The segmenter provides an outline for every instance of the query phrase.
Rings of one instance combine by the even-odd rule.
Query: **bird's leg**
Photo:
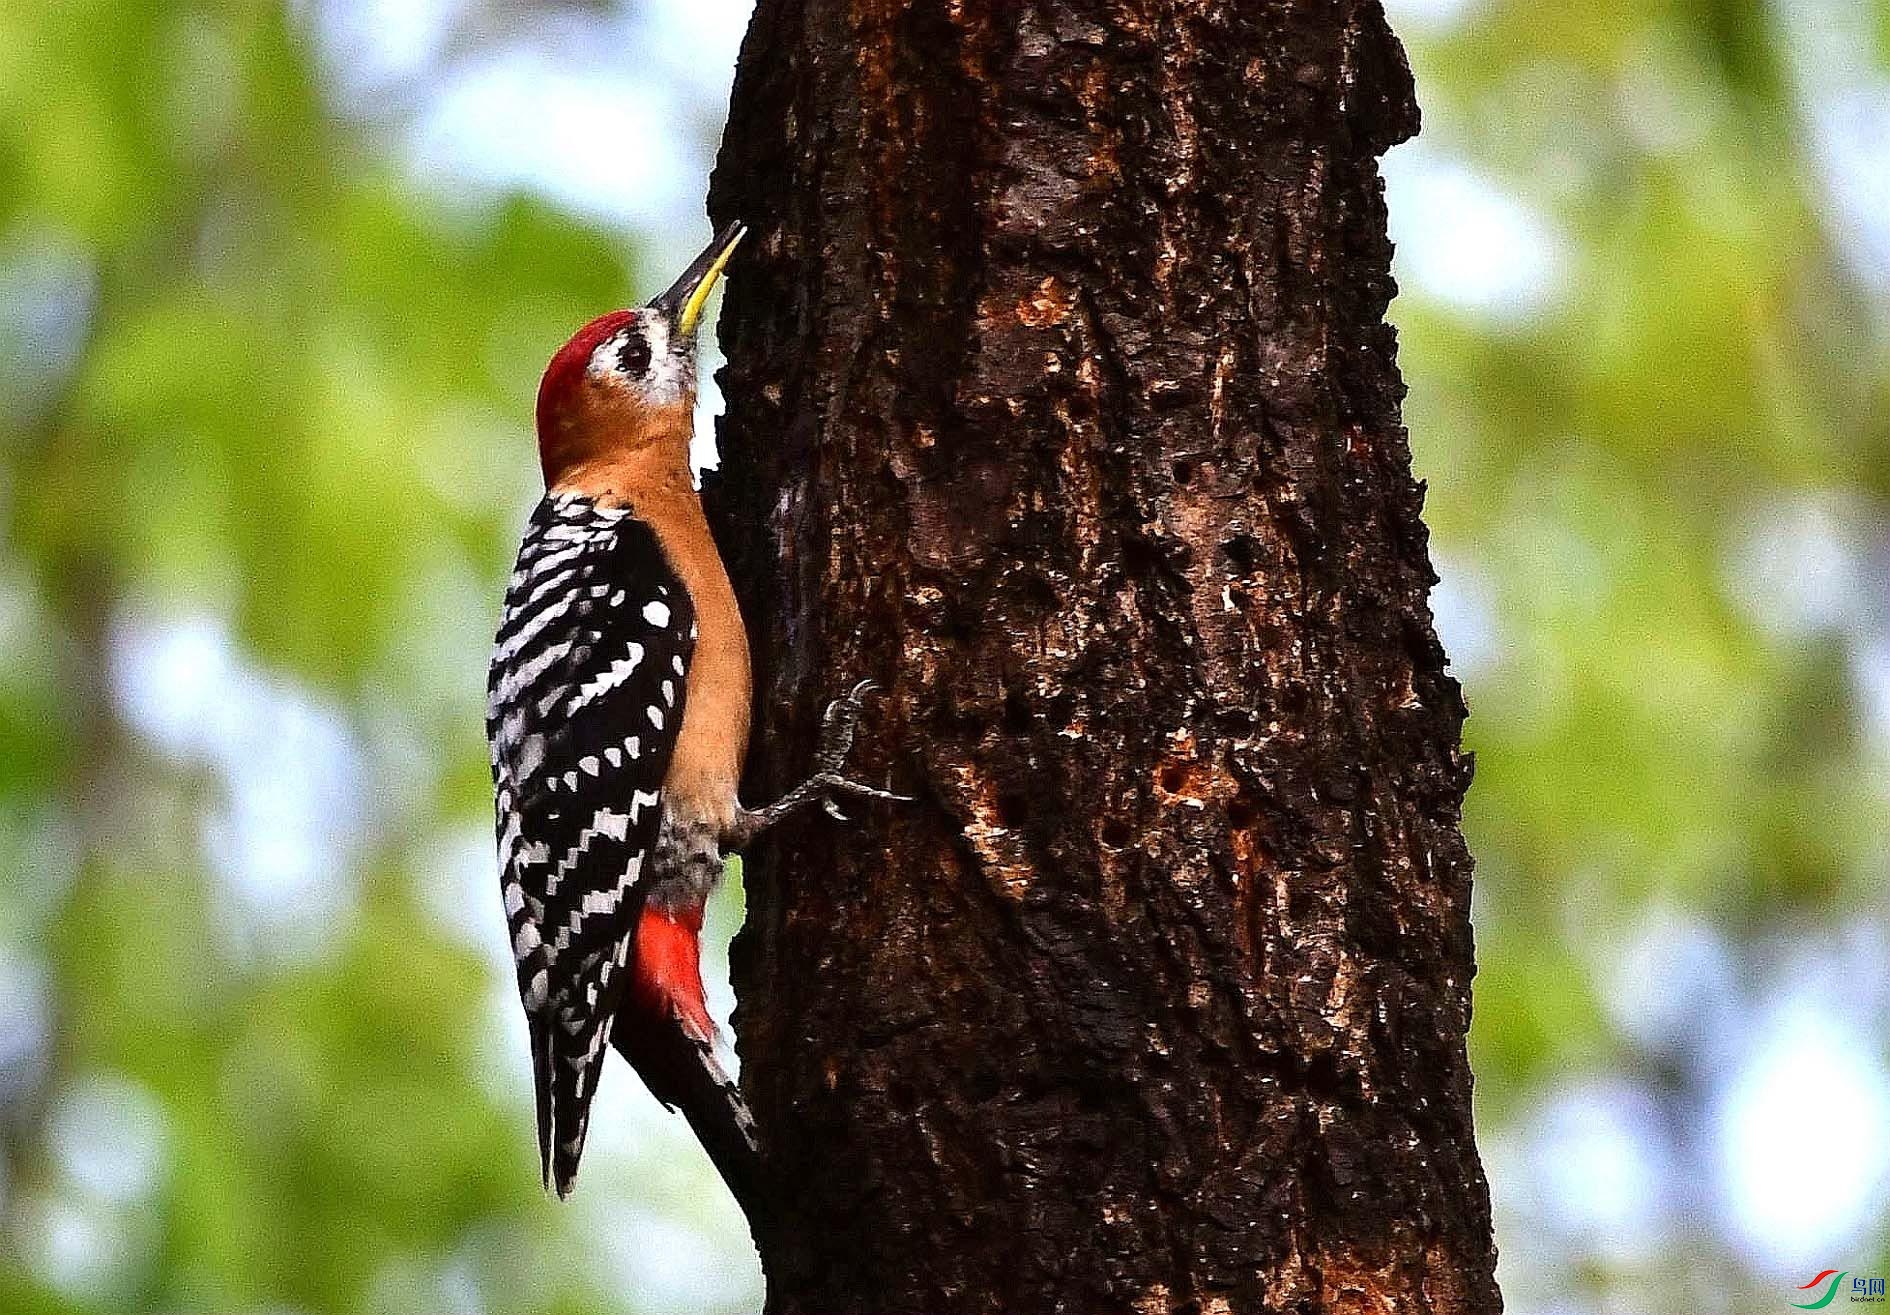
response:
[[[877,688],[876,682],[866,679],[855,686],[848,694],[831,702],[823,715],[822,731],[814,762],[814,774],[773,803],[758,809],[744,809],[737,815],[730,841],[737,848],[780,820],[817,801],[837,820],[847,820],[836,804],[835,795],[910,803],[910,797],[847,779],[840,770],[852,747],[863,708],[863,697]]]

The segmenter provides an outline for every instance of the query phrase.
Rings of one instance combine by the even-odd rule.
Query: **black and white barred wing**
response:
[[[690,604],[648,527],[624,512],[563,495],[543,501],[532,516],[509,587],[490,674],[488,711],[503,897],[532,1044],[541,1157],[547,1180],[567,1193],[583,1146],[589,1108],[622,992],[642,897],[638,887],[659,826],[660,794],[682,705],[695,626]]]

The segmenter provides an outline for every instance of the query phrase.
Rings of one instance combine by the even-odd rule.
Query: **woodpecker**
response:
[[[750,660],[743,619],[696,494],[689,457],[695,395],[696,335],[706,301],[746,231],[730,225],[664,294],[640,309],[613,311],[589,322],[553,355],[537,393],[536,427],[546,492],[530,517],[506,594],[489,674],[488,718],[502,894],[530,1039],[542,1176],[561,1198],[572,1190],[605,1048],[614,1044],[663,1104],[682,1111],[734,1194],[752,1216],[757,1206],[754,1120],[719,1059],[698,965],[704,905],[720,876],[724,855],[786,815],[817,801],[838,817],[837,797],[901,798],[842,775],[869,681],[828,706],[814,774],[772,806],[749,810],[736,797],[749,732]]]

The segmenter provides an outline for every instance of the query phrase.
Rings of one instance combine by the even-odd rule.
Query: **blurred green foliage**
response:
[[[1488,6],[1434,48],[1411,36],[1426,112],[1425,147],[1463,154],[1552,219],[1565,258],[1553,307],[1522,322],[1492,326],[1456,316],[1418,293],[1396,303],[1416,464],[1431,482],[1426,515],[1446,562],[1470,563],[1492,585],[1501,652],[1466,679],[1473,710],[1466,738],[1480,756],[1466,821],[1480,865],[1477,1071],[1485,1102],[1496,1108],[1575,1048],[1602,1044],[1582,956],[1594,932],[1656,901],[1712,912],[1736,934],[1782,919],[1819,920],[1884,898],[1886,810],[1881,742],[1872,747],[1844,660],[1845,628],[1882,627],[1882,612],[1839,616],[1807,633],[1772,630],[1742,552],[1759,522],[1804,498],[1858,511],[1859,534],[1881,570],[1890,463],[1890,360],[1882,316],[1835,246],[1797,102],[1786,93],[1780,20],[1755,0],[1696,0],[1607,11]],[[1784,579],[1785,589],[1821,587],[1816,579]]]
[[[478,207],[421,192],[326,104],[303,23],[273,3],[16,3],[0,14],[0,266],[50,270],[60,284],[6,318],[6,625],[16,656],[0,683],[0,816],[10,860],[0,907],[0,951],[44,972],[52,1069],[8,1127],[0,1310],[440,1308],[437,1272],[461,1264],[494,1310],[620,1310],[629,1296],[596,1270],[590,1227],[547,1204],[536,1180],[528,1092],[492,1079],[512,1058],[487,1039],[503,999],[489,955],[446,930],[415,888],[435,836],[468,832],[489,844],[481,671],[496,599],[537,474],[528,420],[537,366],[571,327],[645,283],[621,238],[523,197]],[[328,693],[363,753],[362,826],[338,929],[286,957],[232,937],[230,896],[199,856],[199,811],[225,785],[205,766],[154,752],[113,715],[113,636],[126,617],[223,617],[247,665]],[[137,1084],[160,1108],[163,1170],[147,1200],[97,1203],[65,1183],[42,1127],[64,1084],[101,1073]]]
[[[27,1312],[138,1310],[658,1310],[627,1254],[733,1276],[685,1294],[704,1309],[744,1309],[754,1279],[734,1213],[683,1139],[600,1149],[580,1201],[561,1211],[537,1187],[524,1074],[496,1027],[511,988],[467,905],[485,900],[488,801],[479,677],[497,595],[536,475],[527,419],[538,366],[571,326],[649,284],[623,237],[520,195],[490,203],[421,188],[399,168],[386,131],[338,111],[307,32],[316,3],[12,0],[0,9],[0,631],[17,657],[0,670],[0,998],[0,1033],[37,1039],[0,1052],[0,1310]],[[1685,1085],[1609,1008],[1622,947],[1652,915],[1702,917],[1738,947],[1783,926],[1814,936],[1884,907],[1884,747],[1861,692],[1884,617],[1851,596],[1809,621],[1767,615],[1817,583],[1772,560],[1806,507],[1881,557],[1890,480],[1885,320],[1833,221],[1780,8],[1749,0],[1546,7],[1494,0],[1407,30],[1428,123],[1418,151],[1470,165],[1541,219],[1554,243],[1553,294],[1525,314],[1470,308],[1409,273],[1398,304],[1413,442],[1460,638],[1487,631],[1463,665],[1480,767],[1466,822],[1479,860],[1476,1067],[1482,1121],[1504,1210],[1503,1142],[1558,1080],[1605,1072]],[[263,800],[297,768],[296,718],[335,724],[342,793],[307,804],[330,861],[305,887],[244,886],[239,795]],[[168,725],[136,687],[137,636],[207,616],[231,641],[167,678],[230,683],[243,726]],[[1655,1310],[1668,1264],[1580,1253],[1569,1292]],[[1536,1285],[1552,1245],[1527,1216],[1501,1213],[1508,1278]],[[1698,1265],[1744,1264],[1699,1228],[1680,1240]],[[1876,64],[1890,51],[1890,8],[1876,6]],[[316,900],[315,930],[275,904]]]
[[[1886,252],[1860,241],[1823,136],[1827,104],[1880,115],[1874,171],[1890,176],[1888,53],[1833,31],[1846,18],[1884,32],[1890,5],[1670,0],[1567,8],[1474,3],[1452,24],[1405,28],[1427,121],[1416,152],[1469,164],[1540,219],[1555,257],[1551,295],[1529,315],[1467,315],[1441,287],[1408,278],[1397,304],[1410,431],[1446,585],[1468,582],[1488,647],[1464,673],[1478,768],[1464,821],[1476,858],[1479,961],[1471,1056],[1510,1309],[1778,1310],[1802,1244],[1764,1219],[1812,1218],[1856,1183],[1856,1219],[1832,1228],[1824,1265],[1883,1272],[1883,1173],[1867,1139],[1764,1181],[1781,1201],[1758,1210],[1740,1169],[1767,1150],[1728,1131],[1794,989],[1789,964],[1805,962],[1834,1016],[1853,998],[1871,1092],[1858,1119],[1867,1133],[1884,1118],[1881,943],[1890,855],[1890,683],[1890,346]],[[1553,1093],[1589,1082],[1605,1103],[1645,1093],[1655,1114],[1641,1162],[1545,1163],[1577,1148],[1528,1140]],[[1829,1075],[1799,1066],[1790,1122],[1762,1129],[1762,1141],[1817,1146]],[[1727,952],[1730,982],[1674,962],[1673,927],[1699,927]],[[1815,980],[1842,971],[1803,948],[1861,935],[1871,948],[1854,982]],[[1571,1201],[1635,1221],[1624,1229],[1566,1216]]]

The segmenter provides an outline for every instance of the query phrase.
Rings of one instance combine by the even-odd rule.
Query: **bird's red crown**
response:
[[[536,404],[536,419],[541,446],[550,433],[558,410],[569,397],[581,379],[596,348],[626,325],[637,318],[638,311],[625,309],[612,311],[595,318],[583,326],[554,354],[541,379]]]

